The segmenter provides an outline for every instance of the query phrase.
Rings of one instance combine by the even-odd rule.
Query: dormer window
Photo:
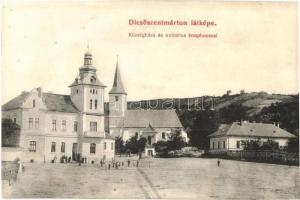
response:
[[[91,83],[92,83],[96,81],[96,79],[93,75],[90,79]]]
[[[34,99],[33,102],[33,109],[36,105],[36,103]]]

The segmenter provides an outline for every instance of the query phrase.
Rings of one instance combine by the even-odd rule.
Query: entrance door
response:
[[[72,148],[72,160],[75,161],[77,160],[77,155],[78,151],[77,153],[78,146],[78,143],[73,143]]]
[[[151,145],[151,138],[152,140],[151,136],[148,136],[148,144]]]
[[[153,150],[148,150],[148,156],[151,156],[152,158],[153,154]]]

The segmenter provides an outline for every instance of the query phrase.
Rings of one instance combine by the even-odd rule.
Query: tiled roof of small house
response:
[[[69,112],[74,113],[79,112],[71,100],[70,95],[64,95],[48,93],[43,93],[43,100],[48,110],[52,111],[65,112]]]
[[[22,94],[21,94],[9,101],[1,107],[3,111],[8,110],[16,109],[21,107],[23,103],[26,99],[30,93],[28,92],[22,92]]]
[[[151,126],[155,128],[159,127],[176,128],[182,128],[182,125],[179,119],[175,110],[127,110],[125,114],[124,125],[124,127],[145,127],[151,124]]]
[[[42,98],[48,110],[52,111],[65,112],[69,112],[74,113],[78,112],[78,110],[72,102],[70,97],[69,95],[65,95],[48,93],[42,93]],[[20,108],[30,94],[30,92],[24,92],[8,102],[2,106],[2,110],[10,110]]]
[[[240,136],[255,137],[259,137],[280,138],[295,138],[296,136],[290,133],[285,130],[278,127],[273,124],[259,123],[239,122],[233,122],[233,123],[221,126],[220,127],[217,131],[212,134],[209,135],[209,137],[231,136]]]

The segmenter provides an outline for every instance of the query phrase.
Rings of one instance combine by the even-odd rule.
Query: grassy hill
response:
[[[163,99],[157,99],[137,101],[128,102],[128,109],[176,109],[179,117],[192,142],[196,143],[192,145],[207,149],[208,139],[206,136],[217,130],[220,124],[225,123],[229,123],[240,120],[246,120],[265,123],[279,122],[281,127],[294,134],[299,136],[299,95],[269,94],[265,92],[253,92],[251,93],[247,93],[231,95],[215,96],[204,96],[191,98]]]

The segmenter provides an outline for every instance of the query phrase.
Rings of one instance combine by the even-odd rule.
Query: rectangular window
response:
[[[215,149],[215,142],[212,143],[212,148]]]
[[[65,131],[66,129],[66,120],[62,120],[62,130]]]
[[[14,121],[15,124],[16,122],[16,118],[15,117],[13,121]]]
[[[55,152],[56,150],[56,144],[57,143],[53,142],[51,144],[51,152]]]
[[[111,150],[114,150],[114,143],[112,141],[111,146]]]
[[[93,132],[97,132],[97,122],[90,122],[90,131]]]
[[[119,101],[119,97],[117,96],[115,96],[115,100],[116,102]]]
[[[104,144],[104,150],[106,150],[107,146],[105,145],[107,145],[105,141]]]
[[[36,105],[36,103],[34,99],[33,101],[33,107],[37,106]]]
[[[97,103],[98,103],[96,99],[95,101],[95,109],[97,109]]]
[[[38,129],[39,127],[39,118],[35,118],[35,128]]]
[[[236,144],[236,148],[240,148],[240,141],[237,141]]]
[[[29,146],[29,151],[32,152],[36,152],[36,141],[30,141]]]
[[[29,128],[33,128],[33,118],[29,118]]]
[[[65,153],[65,142],[62,142],[61,145],[61,152],[64,153]]]
[[[162,132],[162,139],[163,139],[167,138],[165,136],[165,132]]]
[[[95,143],[91,143],[90,146],[90,152],[91,154],[95,154],[96,152],[96,144]]]
[[[225,150],[226,146],[225,141],[223,141],[223,147]]]
[[[220,149],[220,141],[218,141],[218,149]]]
[[[55,131],[56,131],[56,120],[52,120],[52,130]]]
[[[78,130],[78,122],[76,121],[74,121],[74,132],[77,132]]]

